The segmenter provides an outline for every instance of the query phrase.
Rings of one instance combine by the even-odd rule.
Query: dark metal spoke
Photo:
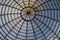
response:
[[[34,11],[37,12],[44,11],[53,10],[51,11],[56,10],[60,10],[60,9],[45,9],[41,10]]]
[[[9,13],[5,14],[1,14],[0,16],[10,15],[21,14],[19,13]]]
[[[20,18],[20,16],[16,18],[11,20],[12,21],[6,22],[6,23],[1,26],[3,26],[19,18]]]
[[[46,40],[48,39],[46,38],[45,35],[41,29],[35,21],[33,21],[37,26],[41,32],[43,36],[45,39]]]
[[[33,3],[32,8],[36,3],[38,0],[35,0],[34,5]]]
[[[40,16],[46,18],[56,21],[60,23],[60,21],[54,19],[47,16],[36,14],[36,16]]]
[[[41,6],[51,1],[52,0],[49,0],[47,1],[42,4],[38,5],[38,7],[33,8],[36,9]]]
[[[23,21],[21,26],[22,27],[20,27],[18,32],[15,38],[15,40],[16,40],[19,34],[19,33],[23,26],[24,22]]]
[[[10,7],[18,10],[21,11],[21,10],[17,8],[6,4],[1,4],[0,2],[0,5]]]
[[[22,1],[24,5],[25,6],[26,6],[24,2],[24,0],[22,0]]]
[[[17,17],[17,18],[10,20],[12,21],[6,22],[6,23],[1,26],[3,26],[19,18],[21,17]]]
[[[12,0],[14,1],[21,7],[23,8],[16,0]]]
[[[28,7],[30,4],[30,0],[29,0]]]
[[[33,40],[36,40],[37,39],[35,33],[34,28],[32,22],[31,23],[32,28],[34,35],[35,39]]]
[[[26,40],[27,40],[27,36],[28,28],[28,23],[27,21],[26,30]]]
[[[8,30],[8,34],[5,34],[7,35],[3,38],[6,38],[10,32],[15,28],[18,23],[22,20],[22,19],[18,21],[15,25],[15,26],[12,27],[12,30],[11,28],[9,32]]]
[[[35,17],[35,18],[43,24],[50,30],[53,32],[51,33],[54,33],[58,38],[58,35],[47,25],[42,21]]]

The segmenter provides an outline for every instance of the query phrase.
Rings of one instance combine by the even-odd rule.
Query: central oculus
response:
[[[24,11],[27,12],[25,13],[29,15],[30,14],[34,11],[33,10],[32,8],[25,8]]]
[[[35,12],[34,12],[33,8],[32,8],[26,7],[28,8],[24,8],[21,13],[21,18],[26,21],[32,21],[33,20],[35,16]]]

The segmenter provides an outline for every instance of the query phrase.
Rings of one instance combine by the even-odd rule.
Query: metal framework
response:
[[[3,40],[53,40],[57,38],[59,39],[60,35],[60,0],[0,0],[0,39]]]

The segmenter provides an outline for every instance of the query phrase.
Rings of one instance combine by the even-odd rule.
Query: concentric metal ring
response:
[[[27,7],[23,9],[20,15],[21,15],[21,18],[25,21],[30,21],[34,20],[35,14],[34,10],[31,8]]]

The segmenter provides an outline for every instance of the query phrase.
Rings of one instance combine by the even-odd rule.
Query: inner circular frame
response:
[[[35,13],[33,9],[34,8],[27,7],[23,9],[20,14],[22,19],[25,21],[30,21],[34,20],[36,14]],[[33,18],[28,19],[30,20],[26,19],[28,17],[24,18],[23,16],[25,15],[28,16],[32,15],[30,16],[33,16]],[[22,16],[22,14],[23,14],[23,15]]]

